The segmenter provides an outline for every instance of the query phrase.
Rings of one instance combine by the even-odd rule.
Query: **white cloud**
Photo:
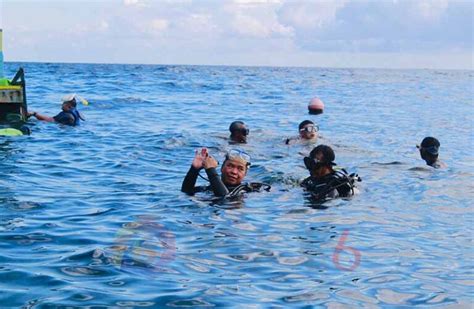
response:
[[[415,4],[418,9],[421,16],[426,19],[434,21],[438,20],[441,15],[448,7],[448,1],[446,0],[425,0],[421,1],[422,0],[415,2]]]
[[[365,0],[353,1],[339,0],[341,1],[325,2],[319,1],[311,2],[297,1],[299,2],[288,1],[279,11],[280,23],[293,27],[295,32],[294,43],[303,50],[319,52],[419,52],[447,50],[451,48],[472,49],[472,27],[465,27],[472,23],[472,3],[460,1],[435,0],[405,1],[375,1]]]
[[[104,32],[108,30],[109,28],[109,23],[107,21],[103,20],[102,20],[99,25],[98,29],[99,31]]]
[[[183,29],[183,30],[188,31],[194,35],[201,34],[206,36],[210,36],[218,32],[218,27],[213,20],[212,15],[208,14],[191,14],[183,18],[179,23]]]
[[[278,4],[282,3],[283,0],[234,0],[233,3],[239,5],[247,6],[248,5],[254,5],[271,4]]]
[[[261,22],[255,18],[249,16],[241,15],[237,15],[233,21],[232,25],[236,32],[242,35],[246,36],[250,36],[262,38],[268,37],[271,33],[271,29]]]
[[[168,29],[169,23],[169,21],[165,19],[153,19],[150,24],[151,24],[151,30],[154,32],[162,32]]]
[[[344,6],[347,0],[337,0],[335,1],[288,1],[279,11],[279,17],[282,22],[288,25],[296,28],[309,29],[320,28],[333,22],[337,11]]]
[[[93,62],[94,57],[104,56],[102,61],[130,62],[153,61],[160,62],[225,64],[228,59],[234,64],[288,64],[311,63],[311,55],[321,55],[347,54],[348,67],[352,55],[366,54],[361,61],[369,63],[371,54],[379,54],[382,60],[384,53],[439,54],[448,51],[456,51],[460,54],[472,54],[473,46],[472,12],[474,4],[465,0],[301,0],[141,0],[66,2],[54,0],[46,6],[36,1],[5,1],[3,15],[5,44],[9,56],[23,55],[21,59],[59,61],[63,59],[80,62],[83,56]],[[66,36],[70,41],[87,42],[87,47],[74,54],[70,52],[71,48],[63,43]],[[137,53],[119,53],[115,46],[123,46],[125,50],[133,50]],[[313,65],[325,65],[320,61]],[[19,26],[17,20],[24,20]],[[448,61],[449,57],[441,58]]]
[[[287,37],[293,35],[293,29],[280,23],[278,20],[277,11],[281,5],[282,1],[278,0],[236,0],[231,3],[228,3],[222,7],[222,12],[225,16],[225,19],[221,19],[220,22],[223,27],[228,27],[227,30],[233,32],[237,37],[244,38],[253,38],[268,39],[276,37]]]
[[[123,1],[124,5],[129,6],[137,5],[139,2],[139,0],[125,0]]]

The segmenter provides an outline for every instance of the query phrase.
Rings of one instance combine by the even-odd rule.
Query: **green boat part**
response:
[[[20,136],[25,135],[22,132],[22,131],[12,128],[3,128],[5,129],[0,129],[0,136]]]

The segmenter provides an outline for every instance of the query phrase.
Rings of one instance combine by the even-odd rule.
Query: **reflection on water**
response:
[[[259,306],[392,307],[422,305],[468,307],[472,300],[472,201],[474,194],[472,148],[472,77],[466,72],[354,70],[169,66],[26,64],[30,108],[48,114],[56,114],[62,92],[77,92],[85,95],[92,104],[81,108],[88,120],[80,127],[72,128],[31,121],[32,136],[0,139],[0,304],[7,307],[69,307],[78,306],[153,307]],[[248,179],[270,183],[273,190],[232,201],[222,201],[205,194],[191,197],[178,192],[196,148],[206,146],[221,163],[228,148],[227,127],[235,119],[243,119],[250,127],[249,143],[242,148],[253,156]],[[313,145],[284,145],[284,139],[295,134],[298,123],[309,118],[319,124],[323,142],[335,148],[336,162],[364,178],[355,197],[316,203],[307,198],[297,183],[308,176],[302,161]],[[414,145],[428,134],[441,140],[441,157],[450,167],[445,170],[426,169]],[[306,102],[316,93],[325,100],[327,109],[322,116],[306,115]],[[432,113],[442,101],[443,113]]]

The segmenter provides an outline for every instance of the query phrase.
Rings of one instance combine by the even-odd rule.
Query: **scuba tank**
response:
[[[355,183],[363,180],[358,175],[354,173],[349,175],[345,169],[340,169],[322,179],[315,179],[310,177],[303,182],[303,186],[310,192],[312,197],[319,200],[322,199],[338,197],[347,197],[351,196],[355,194]]]
[[[253,182],[249,183],[241,184],[236,187],[230,192],[225,196],[228,198],[232,198],[238,196],[243,193],[258,192],[262,192],[260,191],[264,190],[268,192],[271,190],[271,186],[269,184],[256,182]]]

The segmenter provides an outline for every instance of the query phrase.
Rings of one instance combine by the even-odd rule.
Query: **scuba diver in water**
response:
[[[354,195],[355,191],[355,181],[361,181],[357,174],[353,174],[349,175],[344,169],[336,170],[333,168],[336,164],[334,163],[335,155],[331,147],[324,145],[319,145],[312,150],[309,156],[304,158],[304,162],[306,167],[310,173],[310,177],[306,178],[301,185],[303,187],[311,194],[311,197],[317,200],[322,200],[339,197],[348,197]]]
[[[243,151],[236,149],[230,150],[227,154],[221,168],[221,177],[219,177],[216,170],[218,163],[208,152],[207,148],[203,148],[196,152],[193,162],[186,176],[183,181],[181,191],[191,195],[198,192],[213,191],[214,195],[220,197],[234,197],[244,193],[259,191],[263,190],[270,191],[270,185],[260,183],[242,183],[242,182],[248,171],[250,164],[250,156]],[[208,177],[209,186],[195,186],[199,171],[204,168]]]
[[[427,165],[436,168],[445,168],[448,166],[438,159],[439,154],[440,142],[436,138],[432,137],[425,137],[422,141],[421,145],[416,145],[419,150],[421,158],[425,161]]]
[[[230,134],[231,132],[230,139],[231,143],[247,143],[247,137],[249,134],[249,130],[245,123],[241,121],[235,121],[233,122],[232,122],[229,128]]]
[[[43,121],[50,122],[54,122],[66,125],[74,126],[79,125],[80,121],[85,119],[77,109],[76,95],[74,94],[63,97],[62,110],[60,113],[53,117],[42,115],[36,112],[29,112],[28,115],[29,117],[33,116],[37,119]]]
[[[311,143],[315,143],[319,137],[318,133],[319,131],[319,127],[309,120],[304,120],[299,124],[298,128],[299,132],[299,136],[295,137],[291,137],[286,139],[285,144],[288,145],[293,141],[303,141]]]

